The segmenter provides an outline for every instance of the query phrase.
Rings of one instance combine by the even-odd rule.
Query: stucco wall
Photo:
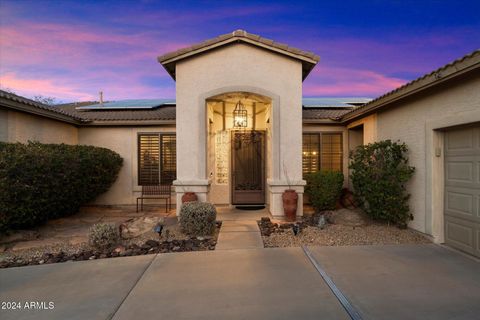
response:
[[[425,138],[432,135],[432,126],[428,123],[441,121],[443,119],[469,114],[480,115],[480,77],[476,76],[457,81],[455,85],[444,85],[426,93],[417,96],[379,113],[377,117],[377,132],[379,140],[390,139],[405,142],[410,149],[409,154],[410,164],[416,168],[415,174],[408,186],[408,190],[411,194],[410,205],[415,219],[409,224],[412,228],[430,234],[434,233],[432,215],[438,217],[443,216],[443,207],[432,204],[432,190],[436,188],[443,190],[443,182],[433,182],[432,177],[427,176],[429,171],[435,176],[443,175],[443,166],[436,171],[432,169],[433,161],[427,151],[433,149],[432,141]],[[475,117],[469,116],[464,121],[474,121]],[[443,232],[440,227],[437,233]],[[432,211],[432,207],[438,208]],[[443,148],[441,143],[438,147]]]
[[[39,116],[11,110],[3,110],[0,114],[0,124],[2,128],[0,130],[0,140],[11,142],[20,142],[25,143],[29,141],[38,141],[44,143],[56,143],[77,144],[78,140],[78,129],[74,125]]]
[[[157,126],[150,127],[83,127],[79,129],[79,144],[91,145],[108,148],[120,154],[124,161],[123,166],[116,181],[110,189],[104,194],[100,196],[95,200],[94,204],[101,205],[128,205],[137,203],[135,198],[139,196],[141,189],[138,185],[138,169],[137,165],[138,161],[137,154],[138,150],[137,141],[139,133],[153,132],[157,133],[175,133],[175,127]],[[157,200],[156,203],[163,203]]]
[[[205,99],[225,92],[246,91],[266,96],[272,99],[272,160],[272,183],[279,184],[283,190],[286,185],[283,164],[287,167],[289,178],[296,181],[302,179],[301,169],[302,115],[301,103],[302,93],[302,64],[298,61],[245,44],[234,44],[179,62],[176,66],[177,136],[177,169],[178,179],[185,185],[200,185],[194,191],[200,193],[200,200],[207,199],[208,182],[206,146],[207,145],[206,126],[207,121]],[[276,193],[273,210],[273,214],[282,214],[281,200]],[[299,186],[298,191],[303,194],[303,186]]]
[[[377,123],[378,119],[376,114],[372,114],[372,115],[367,116],[352,122],[347,125],[347,128],[355,128],[359,126],[363,126],[363,145],[368,144],[373,142],[377,140]]]

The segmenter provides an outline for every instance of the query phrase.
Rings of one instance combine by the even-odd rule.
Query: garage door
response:
[[[480,258],[480,125],[476,125],[447,131],[445,135],[445,240],[447,244],[451,246],[476,256]]]

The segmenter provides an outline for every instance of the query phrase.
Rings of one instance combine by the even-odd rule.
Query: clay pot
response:
[[[182,203],[189,202],[197,201],[198,199],[197,195],[193,192],[185,192],[182,197],[182,199],[181,197]]]
[[[296,221],[296,215],[298,203],[298,195],[296,191],[291,189],[287,189],[289,190],[285,190],[282,196],[284,211],[287,221],[292,222]]]

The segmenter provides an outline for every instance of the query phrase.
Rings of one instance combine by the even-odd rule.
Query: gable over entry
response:
[[[210,201],[220,204],[233,204],[234,195],[231,191],[232,181],[230,172],[226,187],[220,187],[215,180],[219,170],[215,151],[217,138],[227,133],[226,144],[231,143],[232,136],[236,138],[235,132],[258,130],[263,132],[264,144],[256,149],[265,153],[261,162],[256,164],[251,168],[264,168],[259,173],[262,177],[254,184],[261,183],[265,194],[264,200],[273,215],[283,215],[281,195],[285,189],[292,188],[299,192],[299,202],[302,203],[303,190],[305,182],[302,177],[302,82],[320,59],[316,55],[239,30],[160,57],[159,61],[176,81],[177,180],[175,181],[178,204],[184,192],[189,191],[196,192],[200,201]],[[255,109],[255,121],[259,128],[222,128],[218,130],[215,111],[219,112],[219,103],[231,104],[237,99],[247,106],[245,111],[253,113],[253,101],[258,105],[259,109]],[[225,161],[232,165],[232,148],[228,149]],[[300,205],[297,214],[302,215],[302,209]]]

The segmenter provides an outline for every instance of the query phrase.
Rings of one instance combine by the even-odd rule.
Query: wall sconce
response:
[[[239,100],[235,107],[233,114],[233,127],[238,128],[243,128],[247,127],[247,111],[241,101]]]

